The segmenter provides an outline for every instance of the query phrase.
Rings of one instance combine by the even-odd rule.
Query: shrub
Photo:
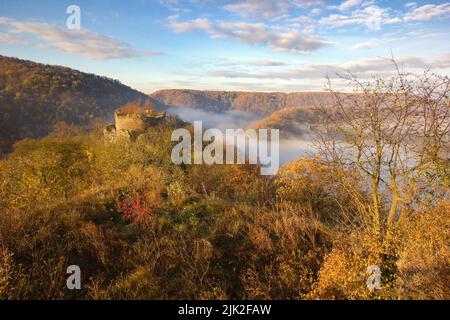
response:
[[[433,208],[425,209],[419,212],[412,212],[402,217],[399,224],[402,240],[398,263],[399,271],[399,288],[401,297],[405,299],[450,299],[450,254],[448,249],[448,245],[450,241],[450,219],[449,215],[450,209],[450,201],[442,201]]]

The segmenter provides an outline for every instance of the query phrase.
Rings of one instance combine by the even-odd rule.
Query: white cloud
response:
[[[287,1],[258,0],[248,0],[246,1],[240,1],[223,6],[225,10],[232,12],[243,17],[258,18],[272,18],[281,15],[286,14],[293,5]]]
[[[12,21],[13,21],[13,19],[6,17],[0,16],[0,24],[6,24]]]
[[[119,58],[126,58],[144,56],[158,55],[161,53],[146,51],[140,51],[135,49],[127,43],[117,40],[112,37],[103,35],[84,29],[76,30],[60,27],[45,23],[23,21],[2,17],[0,17],[0,24],[4,24],[8,26],[9,30],[8,37],[4,36],[4,40],[16,38],[19,39],[20,35],[25,35],[32,36],[35,41],[29,43],[33,45],[42,48],[49,48],[64,52],[78,54],[88,58],[101,60]]]
[[[178,16],[170,16],[169,19],[169,25],[172,30],[179,33],[197,31],[195,30],[201,29],[208,30],[212,30],[214,26],[213,25],[209,20],[209,19],[204,18],[200,18],[193,20],[185,22],[181,22],[177,21]]]
[[[408,8],[412,8],[417,6],[417,3],[415,2],[409,2],[405,4],[405,7]]]
[[[381,58],[375,58],[373,59],[365,59],[339,64],[305,64],[300,68],[296,67],[284,68],[282,70],[266,72],[254,72],[226,70],[215,70],[208,72],[207,76],[215,77],[230,78],[271,79],[294,80],[303,80],[324,79],[327,75],[331,78],[337,78],[341,75],[351,72],[361,78],[368,78],[372,76],[381,76],[379,77],[389,76],[395,73],[395,68],[390,60]],[[418,57],[400,57],[396,59],[397,64],[404,69],[424,69],[431,67],[441,69],[450,67],[450,53],[439,57],[431,61],[427,61]]]
[[[159,0],[160,3],[167,8],[175,13],[182,14],[186,14],[191,12],[191,9],[185,8],[183,8],[183,4],[182,1],[178,0]]]
[[[407,38],[408,37],[413,37],[416,39],[421,39],[430,38],[443,35],[445,33],[439,32],[435,32],[427,30],[417,30],[406,33]]]
[[[334,27],[341,27],[354,25],[358,25],[365,26],[369,29],[375,30],[379,30],[383,24],[392,24],[401,22],[401,19],[395,17],[391,17],[387,9],[381,8],[375,5],[371,5],[362,9],[358,9],[353,11],[348,15],[336,14],[331,14],[330,16],[321,18],[319,23],[323,25],[328,25]]]
[[[27,44],[28,42],[20,36],[3,33],[0,33],[0,43],[7,44]]]
[[[359,61],[345,63],[340,65],[344,70],[348,70],[352,72],[369,72],[388,71],[393,70],[394,66],[390,60],[381,58],[376,58],[372,59],[357,60]],[[396,59],[397,64],[404,68],[425,68],[429,65],[422,58],[414,57],[401,57]]]
[[[315,19],[309,16],[298,16],[300,17],[290,18],[285,20],[285,21],[290,23],[290,27],[298,29],[301,28],[306,32],[310,34],[316,33],[315,32],[317,27],[317,23]]]
[[[450,53],[446,53],[437,57],[432,63],[432,67],[437,68],[450,68]]]
[[[283,66],[287,64],[285,63],[280,61],[268,60],[260,60],[256,61],[249,63],[256,66],[266,66],[270,67],[279,66]]]
[[[250,44],[256,44],[267,45],[276,51],[288,52],[298,54],[304,54],[313,52],[331,43],[311,35],[307,35],[298,30],[292,29],[284,29],[278,30],[275,26],[271,26],[261,23],[231,22],[220,22],[212,23],[209,19],[205,18],[182,22],[178,21],[176,17],[169,17],[169,27],[176,32],[189,32],[197,30],[203,30],[210,34],[212,38],[221,38],[230,37],[244,42]]]
[[[231,59],[224,57],[216,57],[213,59],[188,63],[186,66],[190,68],[210,66],[231,67],[247,67],[251,66],[262,67],[279,67],[288,65],[287,63],[279,60],[265,59],[258,60],[252,59]]]
[[[437,17],[446,17],[450,15],[450,3],[445,3],[440,5],[430,4],[425,5],[417,8],[405,15],[404,20],[408,22],[421,21],[425,21],[430,20]]]
[[[324,0],[238,0],[224,6],[224,9],[228,11],[236,14],[242,17],[251,18],[274,18],[288,14],[290,10],[297,8],[302,8],[324,3]]]
[[[344,1],[339,7],[339,10],[344,11],[345,11],[358,5],[361,4],[361,0],[346,0],[348,1]]]
[[[379,46],[382,42],[376,39],[370,39],[369,41],[361,42],[354,45],[350,47],[351,50],[360,49],[369,49],[374,48]]]
[[[351,50],[364,49],[369,49],[377,47],[388,44],[388,43],[397,42],[401,41],[406,40],[409,38],[405,35],[406,36],[395,36],[391,35],[389,36],[384,36],[380,38],[376,39],[369,39],[366,41],[361,42],[357,43],[350,47]]]
[[[325,11],[321,8],[313,8],[311,11],[311,15],[318,15],[323,13]]]

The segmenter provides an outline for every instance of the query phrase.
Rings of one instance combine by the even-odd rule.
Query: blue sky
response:
[[[391,49],[402,67],[416,71],[430,67],[441,73],[450,75],[450,2],[425,0],[421,1],[345,0],[336,1],[316,0],[249,0],[233,1],[211,0],[144,0],[62,1],[0,0],[0,54],[46,63],[62,65],[114,78],[146,93],[165,88],[180,88],[253,91],[319,91],[323,89],[325,76],[350,71],[365,79],[374,75],[389,76],[393,67],[382,58],[389,56]],[[81,30],[67,29],[66,22],[69,16],[66,12],[68,5],[77,5],[81,11]]]

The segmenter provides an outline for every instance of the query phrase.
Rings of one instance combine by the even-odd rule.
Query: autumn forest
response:
[[[181,91],[158,92],[148,96],[110,79],[66,68],[39,64],[7,57],[0,57],[0,212],[0,299],[386,299],[449,299],[450,270],[448,245],[450,240],[449,163],[449,79],[430,72],[411,74],[398,69],[392,78],[363,81],[350,75],[342,79],[355,91],[343,93],[335,89],[332,79],[326,91],[319,94],[300,93],[295,95]],[[177,128],[193,129],[191,123],[172,110],[196,107],[220,115],[229,112],[248,112],[252,118],[247,128],[278,128],[282,137],[310,137],[316,151],[308,156],[299,156],[284,163],[274,176],[262,176],[257,165],[175,165],[171,159],[172,133]],[[104,128],[113,119],[114,110],[128,103],[135,107],[167,112],[164,119],[132,138],[118,135],[106,140]],[[66,285],[66,267],[75,264],[82,270],[82,290],[67,290]],[[381,281],[377,287],[368,285],[368,269],[371,265],[379,268]]]

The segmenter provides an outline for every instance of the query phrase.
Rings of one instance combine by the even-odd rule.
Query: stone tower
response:
[[[165,117],[165,112],[155,113],[153,108],[147,102],[143,107],[137,103],[130,103],[118,109],[114,112],[115,124],[108,125],[104,130],[104,135],[111,140],[118,136],[125,136],[130,138],[135,137],[150,127],[159,124]]]
[[[115,126],[117,131],[141,132],[146,130],[148,127],[148,123],[147,123],[145,114],[141,111],[130,111],[119,109],[114,112],[115,120]]]

